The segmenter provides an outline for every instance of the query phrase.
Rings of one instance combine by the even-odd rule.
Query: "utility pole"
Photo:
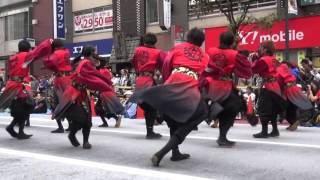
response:
[[[285,13],[284,11],[285,23],[285,61],[289,61],[290,56],[289,49],[290,51],[289,42],[289,19],[288,6],[289,2],[288,1],[290,0],[283,0],[284,2],[284,9]]]

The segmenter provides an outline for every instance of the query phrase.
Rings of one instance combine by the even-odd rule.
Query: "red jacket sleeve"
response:
[[[267,70],[268,69],[268,65],[262,60],[261,59],[256,61],[255,61],[252,66],[252,73],[254,74],[258,74]]]
[[[51,43],[51,39],[46,39],[37,46],[31,51],[27,54],[25,61],[25,62],[29,64],[30,63],[34,60],[38,58],[44,57],[49,55],[52,51]]]
[[[53,55],[52,53],[49,57],[45,58],[43,62],[46,67],[47,68],[54,71],[57,71],[59,63],[58,64],[58,59],[57,55],[53,53]]]
[[[136,73],[139,73],[139,71],[138,67],[139,69],[138,64],[137,58],[136,51],[135,49],[133,59],[132,58],[132,63],[135,69]]]
[[[108,91],[113,90],[112,86],[112,82],[108,78],[103,76],[100,72],[93,67],[89,61],[85,62],[84,62],[78,70],[77,73],[79,78],[81,79],[82,83],[86,84],[88,88],[92,90],[103,91]]]
[[[174,52],[169,52],[166,57],[163,61],[162,70],[163,81],[166,81],[169,77],[171,75],[172,69],[173,68],[172,65],[172,61],[174,56]]]
[[[251,63],[245,56],[238,53],[236,57],[235,68],[235,73],[238,77],[243,78],[249,79],[252,75]]]

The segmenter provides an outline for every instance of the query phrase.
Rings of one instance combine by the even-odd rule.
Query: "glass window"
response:
[[[7,16],[5,18],[5,41],[15,40],[24,38],[28,36],[28,14],[26,11],[25,13],[21,13],[13,15]]]
[[[147,22],[150,23],[158,22],[158,9],[157,0],[147,0]]]

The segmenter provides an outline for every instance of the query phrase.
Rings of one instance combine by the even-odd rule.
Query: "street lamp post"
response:
[[[284,2],[284,9],[285,25],[285,61],[289,61],[290,56],[289,49],[290,51],[289,42],[289,19],[288,6],[289,2],[288,1],[290,0],[283,0]]]

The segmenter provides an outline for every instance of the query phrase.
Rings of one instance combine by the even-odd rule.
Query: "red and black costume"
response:
[[[154,78],[154,74],[159,65],[159,64],[161,60],[161,51],[153,47],[141,46],[140,46],[135,49],[134,56],[132,62],[135,68],[135,70],[138,75],[136,79],[135,94],[140,93],[148,88],[150,88],[155,85]],[[156,120],[157,110],[155,109],[146,102],[145,101],[142,101],[138,102],[139,106],[144,110],[144,116],[146,121],[147,137],[146,135],[147,138],[151,137],[155,137],[157,134],[159,138],[161,136],[158,134],[154,133],[153,128],[155,120]]]
[[[23,131],[24,127],[25,120],[27,120],[34,106],[34,102],[32,98],[26,89],[23,83],[24,78],[29,75],[29,64],[34,60],[46,56],[51,53],[51,40],[48,39],[39,44],[34,50],[27,52],[20,52],[10,57],[8,65],[9,65],[9,80],[8,80],[4,91],[0,97],[0,109],[7,109],[10,105],[11,112],[11,116],[14,118],[10,125],[7,127],[7,131],[9,132],[11,136],[21,138],[26,137]],[[12,129],[19,122],[19,135]]]
[[[53,82],[53,87],[55,95],[54,99],[56,99],[55,105],[56,104],[57,105],[62,99],[63,98],[63,94],[67,87],[71,85],[71,81],[70,74],[71,74],[72,68],[70,61],[70,55],[69,50],[65,48],[61,48],[54,51],[49,57],[45,58],[43,62],[46,67],[47,68],[54,72],[55,78]],[[61,119],[57,119],[58,129],[51,132],[64,132],[63,125],[62,127]]]
[[[291,125],[295,123],[297,121],[296,116],[297,112],[297,108],[299,108],[303,110],[309,110],[313,108],[313,107],[310,101],[302,92],[301,88],[296,85],[296,78],[291,72],[287,64],[286,63],[282,63],[277,67],[278,77],[278,81],[281,88],[283,97],[287,100],[286,113],[286,119]]]
[[[83,137],[83,142],[84,148],[92,148],[88,141],[91,127],[92,126],[91,117],[90,94],[89,90],[104,92],[107,91],[113,91],[112,83],[109,79],[104,76],[96,69],[91,61],[87,59],[82,59],[79,64],[71,75],[72,85],[68,86],[63,95],[63,99],[59,103],[54,112],[52,118],[55,119],[60,119],[64,117],[72,121],[70,129],[69,138],[73,146],[78,146],[80,145],[78,141],[75,136],[78,130],[82,129]]]
[[[99,127],[107,127],[108,125],[107,120],[106,122],[105,117],[109,119],[113,117],[116,121],[116,123],[115,127],[120,127],[121,115],[122,111],[123,113],[124,108],[121,103],[119,98],[118,98],[116,93],[113,89],[113,91],[106,91],[99,93],[98,98],[98,100],[95,106],[95,110],[97,115],[101,117],[103,124]],[[107,67],[98,67],[100,73],[105,77],[111,82],[112,76],[112,74]]]
[[[140,97],[142,101],[147,103],[164,115],[164,119],[170,129],[170,135],[171,137],[168,143],[159,151],[154,155],[152,161],[155,166],[159,165],[160,160],[172,149],[172,159],[173,161],[187,158],[190,156],[185,154],[180,154],[178,147],[178,145],[182,143],[187,135],[199,124],[206,118],[207,110],[206,105],[201,96],[198,80],[199,76],[204,70],[208,62],[208,56],[204,53],[200,47],[187,42],[178,45],[169,52],[164,61],[162,72],[164,80],[164,84],[150,88],[144,91]]]
[[[269,121],[271,121],[273,127],[273,131],[269,136],[278,136],[279,132],[277,126],[277,115],[284,111],[285,105],[285,100],[282,95],[281,89],[278,81],[277,66],[278,63],[275,57],[266,55],[261,57],[256,61],[254,63],[252,67],[253,74],[257,74],[262,77],[263,80],[258,101],[258,114],[261,122],[262,128],[261,133],[255,134],[254,137],[259,138],[264,138],[268,137],[268,125]]]
[[[250,78],[252,74],[250,61],[244,56],[240,54],[236,51],[232,49],[226,49],[212,48],[207,51],[210,58],[208,65],[205,71],[202,75],[201,82],[201,86],[204,90],[203,92],[208,100],[219,103],[223,108],[223,110],[217,114],[217,118],[219,118],[220,124],[219,128],[220,132],[218,141],[217,141],[219,145],[226,145],[221,142],[223,141],[226,142],[227,138],[226,136],[228,131],[233,124],[236,116],[240,112],[245,110],[246,106],[243,98],[239,94],[238,90],[237,90],[232,78],[233,74],[240,78]],[[209,117],[210,119],[215,118],[213,117]]]

